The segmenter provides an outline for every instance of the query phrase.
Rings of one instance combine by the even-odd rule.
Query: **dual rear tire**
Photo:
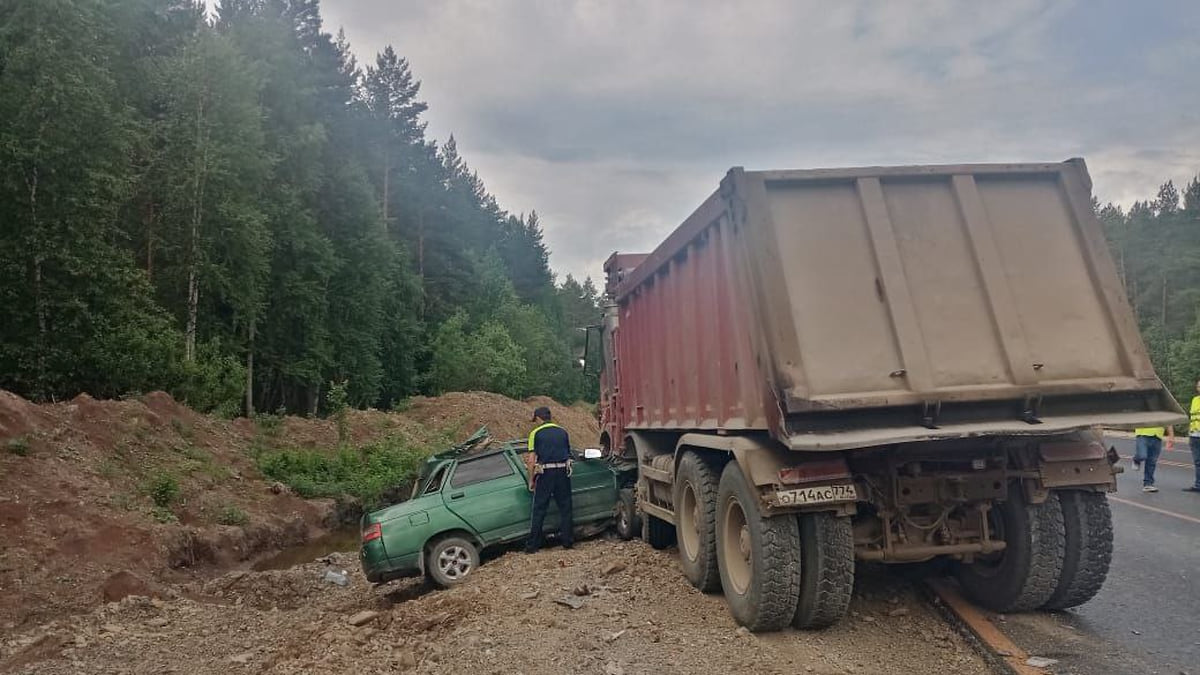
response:
[[[1098,593],[1107,575],[1112,555],[1112,528],[1111,513],[1105,494],[1085,491],[1051,491],[1044,503],[1036,504],[1027,503],[1018,485],[1013,484],[1006,501],[994,506],[991,521],[997,533],[1007,544],[1003,551],[957,567],[957,577],[966,595],[978,604],[997,612],[1017,612],[1038,609],[1061,610],[1084,604]]]
[[[852,532],[849,519],[826,513],[787,514],[767,518],[760,512],[758,492],[735,461],[727,463],[719,473],[698,455],[690,452],[682,457],[676,475],[677,536],[683,573],[695,587],[709,592],[721,588],[736,622],[755,632],[778,630],[790,625],[807,629],[825,627],[837,622],[846,613],[852,592],[854,567]]]

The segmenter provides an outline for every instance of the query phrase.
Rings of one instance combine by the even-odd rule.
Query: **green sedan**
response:
[[[374,583],[423,574],[443,588],[459,583],[480,564],[480,551],[524,540],[530,533],[532,495],[524,462],[525,444],[514,440],[499,447],[476,451],[474,446],[487,435],[483,429],[463,445],[430,458],[422,468],[409,500],[362,516],[360,561],[367,580]],[[599,452],[574,453],[572,482],[574,527],[581,537],[596,534],[615,524],[619,535],[628,540],[640,531],[632,489],[636,476],[635,464],[598,457]],[[545,532],[558,531],[558,510],[552,507],[545,524]]]

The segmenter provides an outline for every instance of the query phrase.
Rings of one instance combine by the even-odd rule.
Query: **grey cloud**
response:
[[[1151,195],[1163,179],[1185,181],[1199,169],[1200,90],[1178,79],[1199,70],[1200,52],[1191,29],[1200,25],[1200,6],[1181,0],[1174,6],[1145,11],[1137,23],[1120,3],[1020,0],[987,4],[938,0],[919,4],[867,0],[840,3],[769,1],[739,3],[677,0],[592,2],[325,0],[322,7],[331,31],[343,24],[363,63],[389,42],[410,61],[430,104],[429,131],[440,139],[454,132],[461,150],[505,208],[516,212],[538,209],[558,272],[598,276],[602,260],[614,250],[649,250],[709,194],[731,164],[762,168],[955,161],[1039,161],[1086,155],[1100,199],[1126,202]]]

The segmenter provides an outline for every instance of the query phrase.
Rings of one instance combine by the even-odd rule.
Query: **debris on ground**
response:
[[[335,554],[333,564],[349,569],[350,584],[344,588],[320,581],[321,562],[304,563],[291,569],[244,573],[183,585],[173,599],[157,600],[133,595],[83,614],[0,636],[0,672],[25,649],[21,671],[33,675],[115,674],[135,671],[230,675],[230,671],[296,675],[314,672],[331,675],[371,672],[584,673],[603,673],[610,663],[629,674],[712,672],[795,673],[810,666],[820,673],[870,673],[949,672],[973,675],[989,672],[983,660],[926,605],[909,583],[885,573],[858,577],[852,610],[878,618],[874,625],[848,620],[824,631],[786,631],[753,635],[733,623],[721,595],[700,593],[684,581],[672,552],[655,551],[640,542],[582,541],[573,550],[525,556],[508,553],[488,561],[461,584],[447,590],[431,590],[422,580],[405,580],[376,587],[369,584],[351,564],[354,554]],[[530,591],[528,581],[535,578],[543,588],[571,588],[592,582],[601,567],[594,560],[619,555],[633,572],[617,587],[584,597],[565,596],[580,606],[569,611],[553,602],[520,602]],[[908,608],[904,617],[887,617],[887,608]],[[147,629],[148,620],[161,617],[167,624]],[[63,637],[30,647],[48,633]],[[899,587],[899,603],[888,603]]]

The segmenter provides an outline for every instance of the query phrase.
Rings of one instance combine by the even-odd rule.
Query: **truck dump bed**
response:
[[[767,430],[794,450],[830,450],[976,435],[1046,434],[1097,425],[1124,427],[1177,422],[1180,410],[1154,373],[1091,205],[1090,179],[1082,159],[1050,164],[974,165],[759,172],[731,169],[718,190],[655,251],[630,270],[608,264],[609,288],[619,306],[619,323],[613,328],[621,406],[616,422],[624,428],[721,431]]]

